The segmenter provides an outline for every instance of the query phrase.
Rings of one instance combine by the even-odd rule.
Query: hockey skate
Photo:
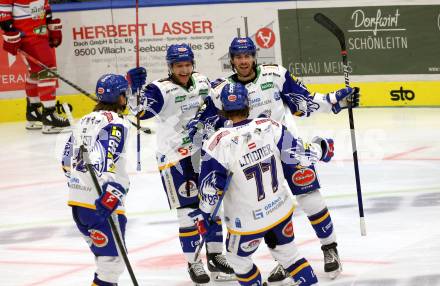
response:
[[[203,266],[203,263],[199,260],[198,262],[190,263],[188,263],[188,272],[192,281],[193,281],[195,286],[202,285],[206,285],[210,282],[210,278],[206,272]]]
[[[211,278],[216,281],[236,281],[237,279],[234,273],[234,271],[227,261],[225,256],[223,254],[219,253],[207,253],[207,261],[208,269],[211,273]]]
[[[332,243],[327,245],[323,245],[321,248],[324,254],[324,271],[328,274],[331,279],[334,279],[341,273],[342,269],[342,264],[341,264],[337,249],[337,243]]]
[[[42,129],[42,114],[40,110],[38,109],[41,107],[41,103],[30,103],[28,98],[26,98],[27,102],[26,113],[26,119],[27,121],[25,129],[32,130]]]
[[[279,264],[271,271],[267,280],[267,282],[264,282],[263,285],[269,285],[273,286],[278,285],[291,285],[289,284],[284,284],[284,280],[287,280],[288,283],[290,279],[286,279],[291,277],[290,276],[284,269],[281,265],[282,264]]]
[[[69,120],[65,118],[60,116],[56,111],[55,107],[45,108],[43,106],[42,122],[43,124],[42,129],[42,133],[45,134],[54,134],[63,132],[70,131],[70,125]]]

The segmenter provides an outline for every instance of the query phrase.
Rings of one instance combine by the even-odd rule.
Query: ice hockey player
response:
[[[307,117],[317,112],[325,112],[337,114],[351,103],[352,107],[357,107],[359,103],[359,88],[346,88],[326,94],[315,93],[311,94],[304,85],[283,67],[275,64],[265,65],[258,65],[256,58],[256,46],[250,38],[245,38],[234,38],[229,47],[230,62],[235,73],[227,78],[216,80],[213,84],[214,97],[206,100],[207,107],[203,108],[203,114],[197,114],[195,119],[200,118],[202,122],[195,122],[198,120],[192,120],[189,126],[191,136],[197,133],[200,125],[204,125],[203,118],[212,118],[212,109],[221,109],[220,92],[226,84],[237,82],[244,84],[249,92],[250,119],[265,116],[280,122],[287,126],[288,130],[295,134],[296,128],[294,122],[293,115]],[[297,201],[308,217],[321,243],[324,256],[324,270],[334,279],[342,271],[342,267],[337,250],[336,237],[329,211],[317,187],[312,189],[305,189],[296,194]],[[272,272],[269,281],[273,282],[283,280],[288,274],[278,265]],[[318,178],[313,170],[313,178]]]
[[[132,113],[137,115],[140,111],[140,120],[156,117],[158,121],[157,143],[158,141],[157,159],[163,185],[171,209],[176,209],[179,223],[179,237],[182,249],[188,265],[188,272],[193,282],[197,284],[204,284],[209,282],[210,278],[206,273],[201,259],[195,260],[195,250],[201,239],[194,221],[188,214],[198,207],[198,170],[199,158],[194,150],[185,127],[188,121],[194,117],[204,99],[211,91],[210,83],[206,76],[194,71],[194,55],[190,47],[186,44],[174,44],[168,48],[166,56],[169,72],[168,78],[156,80],[142,88],[141,97],[141,105],[137,106],[136,97],[129,98],[129,106]],[[208,268],[214,280],[227,280],[234,279],[233,271],[222,254],[223,246],[223,239],[221,223],[216,225],[216,234],[207,240],[207,260]],[[128,72],[128,78],[133,90],[133,95],[143,86],[146,80],[146,72],[144,68],[134,68]]]
[[[0,26],[3,31],[3,49],[12,55],[16,56],[18,51],[22,50],[52,69],[56,70],[55,52],[54,48],[58,47],[61,43],[62,39],[62,25],[60,19],[52,17],[51,9],[47,0],[33,1],[35,0],[0,0]],[[56,133],[61,132],[64,128],[69,126],[69,121],[65,118],[58,115],[55,108],[56,100],[56,89],[57,81],[55,77],[34,62],[25,60],[27,63],[29,71],[25,85],[27,105],[26,109],[27,129],[42,129],[43,134]],[[42,112],[39,110],[42,105]]]
[[[96,94],[99,100],[92,113],[82,117],[65,146],[62,163],[64,172],[68,178],[69,196],[68,204],[72,209],[73,218],[79,230],[86,241],[95,257],[96,269],[92,286],[102,286],[117,285],[119,277],[123,273],[125,265],[120,255],[109,223],[107,219],[111,216],[117,227],[119,234],[124,242],[127,219],[126,220],[124,202],[129,186],[129,179],[126,169],[126,150],[128,131],[131,124],[120,114],[126,109],[126,93],[130,91],[127,80],[122,75],[106,74],[99,79],[96,86]],[[84,157],[80,149],[83,144],[87,150],[92,164],[102,190],[102,195],[98,196],[90,174],[85,167]]]
[[[263,239],[269,248],[272,255],[283,267],[290,277],[290,285],[314,285],[318,281],[308,261],[300,255],[294,242],[294,234],[292,220],[294,205],[289,193],[290,191],[283,182],[286,177],[292,192],[317,186],[318,181],[310,181],[302,186],[294,185],[290,178],[312,169],[311,165],[320,160],[329,161],[333,155],[329,146],[333,144],[332,140],[315,137],[312,144],[304,145],[301,139],[295,138],[283,125],[269,118],[247,119],[250,113],[247,89],[240,83],[228,83],[223,88],[220,95],[223,115],[233,122],[233,126],[220,129],[203,144],[201,171],[199,182],[201,195],[200,208],[191,214],[198,218],[198,228],[208,236],[211,231],[210,216],[219,199],[219,195],[225,193],[223,201],[225,220],[228,229],[227,248],[227,259],[233,268],[241,286],[261,285],[261,274],[251,257]],[[226,179],[229,173],[233,173],[228,190],[224,190]]]

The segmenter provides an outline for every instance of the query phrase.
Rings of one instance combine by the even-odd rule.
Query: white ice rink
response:
[[[324,272],[320,245],[304,215],[298,207],[294,219],[296,241],[303,255],[309,260],[317,275],[321,285],[346,286],[350,285],[369,286],[440,286],[440,109],[431,108],[395,109],[362,109],[354,111],[360,161],[360,170],[367,229],[367,236],[360,235],[355,183],[347,116],[346,111],[337,116],[319,115],[297,122],[301,133],[308,139],[314,134],[326,135],[335,138],[336,155],[331,163],[319,166],[323,194],[326,198],[335,225],[344,272],[335,281],[328,280]],[[0,124],[0,286],[71,286],[90,285],[93,277],[94,259],[71,219],[70,208],[66,205],[67,195],[66,183],[58,158],[66,135],[43,135],[37,131],[26,131],[23,123]],[[142,134],[142,173],[135,172],[135,152],[129,152],[132,185],[127,201],[129,223],[126,237],[131,261],[140,285],[162,285],[179,286],[192,285],[186,271],[186,265],[180,251],[175,212],[169,211],[155,163],[156,136]],[[254,257],[265,278],[275,264],[272,260],[266,247],[260,247]],[[119,285],[132,285],[126,271]],[[211,285],[239,285],[235,282],[211,283]],[[135,139],[131,138],[130,148],[135,151]]]

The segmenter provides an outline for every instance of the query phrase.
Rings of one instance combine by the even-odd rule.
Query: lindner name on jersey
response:
[[[241,157],[239,161],[242,168],[243,167],[244,167],[258,161],[267,156],[273,154],[270,144],[266,145],[248,153]]]

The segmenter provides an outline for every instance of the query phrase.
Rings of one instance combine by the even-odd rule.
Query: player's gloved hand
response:
[[[3,37],[3,49],[9,53],[13,55],[16,55],[21,45],[21,32],[17,30],[11,30],[13,31],[8,31],[4,32]]]
[[[49,37],[49,46],[55,48],[59,46],[62,42],[62,27],[61,20],[58,18],[54,19],[50,19],[47,21],[47,25]]]
[[[325,162],[329,162],[332,158],[334,155],[334,140],[329,138],[324,138],[317,136],[316,136],[312,139],[312,143],[315,143],[321,146],[322,151],[322,155],[320,159],[321,161]]]
[[[104,223],[112,213],[118,206],[121,202],[126,192],[123,186],[118,183],[114,182],[108,182],[103,184],[102,188],[103,192],[99,198],[95,202],[96,209],[96,213],[99,219],[98,223]]]
[[[186,128],[188,130],[188,134],[191,141],[194,142],[195,136],[198,140],[200,136],[202,140],[204,136],[203,131],[203,130],[205,126],[204,122],[198,117],[196,117],[192,119],[187,123]]]
[[[205,238],[209,238],[214,236],[215,234],[215,222],[211,221],[209,212],[208,214],[199,209],[197,209],[189,213],[190,217],[194,218],[197,227],[200,235],[204,236]]]
[[[354,108],[359,106],[359,100],[360,96],[359,91],[361,90],[357,87],[352,88],[350,87],[346,87],[335,92],[329,93],[326,96],[326,100],[333,105],[332,110],[335,114],[339,113],[342,109],[348,108],[349,104],[351,104],[351,107]]]
[[[137,68],[130,69],[127,73],[126,78],[129,83],[131,89],[133,94],[136,94],[142,87],[146,82],[147,74],[147,70],[143,67],[135,67]]]

